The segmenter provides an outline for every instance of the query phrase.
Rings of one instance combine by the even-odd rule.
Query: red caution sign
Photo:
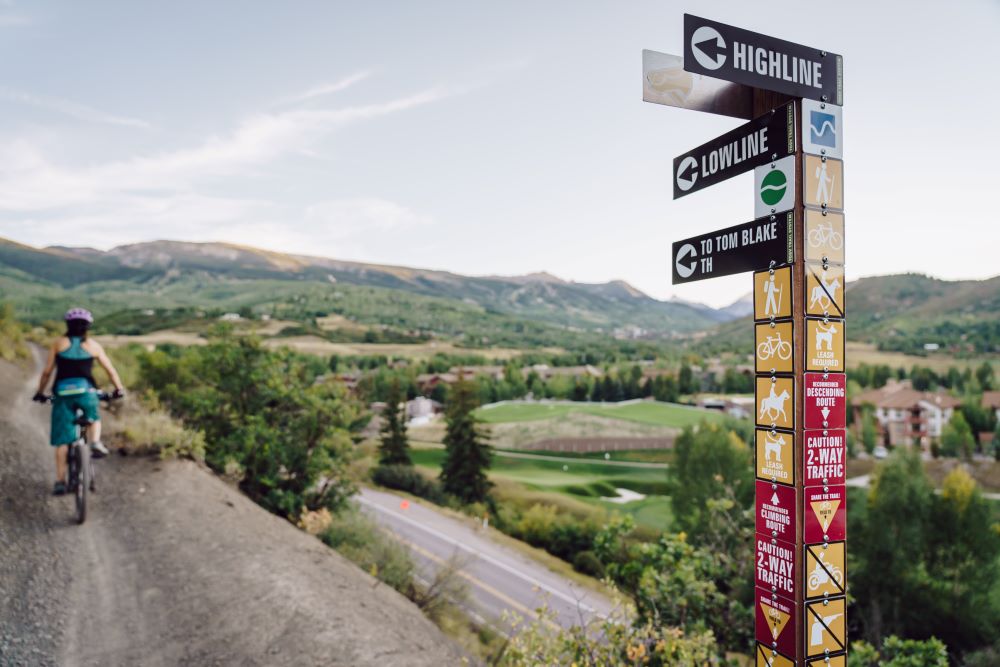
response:
[[[846,478],[846,430],[824,430],[804,431],[803,479],[805,486],[843,484]]]
[[[814,487],[805,487],[804,492],[803,504],[804,520],[804,535],[805,543],[810,544],[835,541],[841,541],[846,539],[846,488],[843,484]]]
[[[755,636],[757,641],[766,647],[774,649],[781,653],[795,656],[796,628],[799,614],[796,613],[796,606],[793,601],[773,594],[758,588],[755,593]]]
[[[755,488],[755,502],[756,532],[760,534],[794,544],[795,540],[796,520],[796,492],[794,487],[757,480]]]
[[[765,590],[794,599],[796,582],[795,571],[795,550],[792,544],[777,540],[765,535],[757,534],[755,538],[756,542],[756,559],[755,563],[756,579],[756,585]]]
[[[804,429],[840,429],[846,427],[846,375],[842,373],[829,373],[826,379],[822,373],[805,373],[803,377],[804,421]]]

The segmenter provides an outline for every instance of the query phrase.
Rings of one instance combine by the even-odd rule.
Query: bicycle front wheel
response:
[[[90,482],[90,475],[89,448],[85,445],[78,444],[74,448],[74,456],[78,473],[75,496],[77,515],[77,524],[83,524],[86,518],[87,493]]]

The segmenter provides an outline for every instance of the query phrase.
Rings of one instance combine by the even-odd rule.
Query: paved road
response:
[[[578,585],[522,554],[490,539],[489,533],[417,503],[410,502],[405,510],[401,507],[402,497],[391,493],[365,488],[357,496],[360,505],[399,540],[409,548],[425,577],[429,577],[454,555],[462,562],[462,576],[467,582],[473,611],[493,622],[500,620],[504,611],[512,611],[524,617],[533,616],[533,610],[545,603],[555,612],[557,622],[564,627],[584,623],[598,616],[607,616],[613,609],[612,601]]]

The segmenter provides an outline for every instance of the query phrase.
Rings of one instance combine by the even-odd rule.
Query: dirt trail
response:
[[[27,373],[0,361],[0,541],[0,665],[344,665],[460,665],[459,651],[411,603],[364,573],[313,538],[268,513],[192,462],[113,457],[98,462],[98,494],[92,497],[85,526],[72,524],[72,499],[50,497],[53,462],[46,443],[48,410],[29,401],[32,390]]]

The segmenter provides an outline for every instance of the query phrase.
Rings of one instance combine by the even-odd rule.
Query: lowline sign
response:
[[[793,262],[793,228],[794,216],[791,211],[778,215],[770,216],[695,237],[674,242],[672,248],[672,284],[679,284],[767,268],[772,260],[779,265]]]
[[[674,181],[673,197],[676,199],[718,183],[778,159],[795,154],[795,145],[794,103],[788,103],[675,158],[673,163]]]
[[[784,94],[843,105],[843,60],[842,56],[692,15],[684,14],[684,66],[687,71]]]

